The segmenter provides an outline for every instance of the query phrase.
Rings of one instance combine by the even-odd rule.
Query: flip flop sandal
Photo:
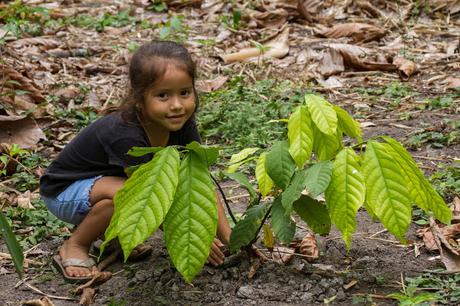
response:
[[[70,266],[75,267],[83,267],[89,269],[91,272],[92,268],[97,263],[91,258],[83,260],[82,259],[70,258],[62,261],[60,255],[53,255],[53,264],[56,269],[62,274],[66,282],[78,284],[81,283],[85,283],[93,278],[93,276],[69,276],[66,271],[65,268]]]

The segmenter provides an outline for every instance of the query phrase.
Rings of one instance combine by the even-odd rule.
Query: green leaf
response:
[[[251,203],[258,197],[256,191],[253,186],[250,182],[249,180],[243,173],[239,172],[234,172],[236,173],[225,173],[225,175],[232,179],[236,181],[241,185],[249,192],[250,196],[250,201]]]
[[[289,151],[292,157],[295,161],[300,170],[302,169],[305,163],[310,157],[313,147],[313,132],[311,126],[311,119],[306,106],[298,106],[289,118],[288,127]]]
[[[291,219],[290,214],[287,214],[282,204],[280,196],[274,200],[272,208],[271,224],[276,237],[283,243],[288,244],[292,241],[295,233],[296,227],[295,223]]]
[[[236,171],[241,165],[247,161],[248,157],[256,152],[260,148],[246,148],[244,149],[238,153],[232,155],[229,164],[230,164],[227,170],[228,173],[232,173]]]
[[[300,198],[302,192],[305,188],[308,173],[306,169],[300,171],[296,171],[289,185],[285,190],[285,191],[281,193],[281,202],[284,209],[287,215],[291,214],[293,208],[292,206],[294,202]]]
[[[193,151],[188,151],[180,166],[179,183],[173,204],[166,217],[164,224],[164,230],[165,242],[172,261],[177,269],[185,279],[189,282],[194,278],[204,265],[208,257],[212,243],[215,237],[217,226],[217,203],[213,184],[205,161],[198,154]]]
[[[238,251],[242,247],[248,245],[255,237],[263,219],[266,213],[270,207],[270,205],[260,204],[248,208],[243,219],[238,222],[233,229],[231,234],[230,241],[230,250],[233,252]]]
[[[133,166],[129,166],[124,169],[125,174],[129,177],[133,175],[132,174],[142,165],[137,165]]]
[[[143,156],[149,154],[155,154],[165,148],[163,147],[132,147],[127,153],[127,154],[132,156],[137,157]]]
[[[118,236],[126,260],[134,247],[146,240],[162,223],[172,203],[178,182],[178,173],[180,160],[178,151],[173,147],[167,147],[156,153],[151,161],[143,165],[126,181],[124,185],[116,194],[114,199],[115,211],[110,225],[106,231],[106,242]]]
[[[323,133],[314,125],[313,130],[314,136],[313,149],[318,160],[330,160],[334,158],[336,154],[340,149],[342,145],[341,142],[341,135],[339,134],[331,136],[332,135],[327,135]]]
[[[362,133],[359,122],[355,120],[349,115],[347,111],[346,111],[340,107],[333,105],[333,107],[336,112],[338,119],[338,125],[343,132],[348,136],[355,138],[358,142],[362,142]]]
[[[326,190],[330,182],[332,173],[332,167],[333,163],[330,161],[323,161],[318,163],[317,163],[310,167],[307,171],[307,175],[305,183],[305,188],[308,190],[310,197],[315,198]]]
[[[363,161],[362,172],[365,178],[366,190],[366,200],[368,205],[386,228],[399,239],[403,240],[410,223],[411,219],[412,202],[409,195],[400,166],[395,160],[393,156],[387,153],[388,144],[380,143],[371,140],[367,144],[366,150]]]
[[[199,155],[203,160],[207,161],[207,165],[208,167],[215,163],[219,155],[219,148],[215,147],[202,146],[202,145],[195,141],[192,142],[186,145],[186,149],[192,150]]]
[[[303,195],[293,204],[294,209],[297,213],[308,225],[312,231],[321,235],[325,235],[329,233],[331,226],[331,222],[328,211],[326,206],[315,200],[307,196]]]
[[[23,268],[24,256],[21,248],[5,216],[0,211],[0,232],[1,236],[3,236],[15,267],[16,271],[21,279],[23,275]]]
[[[272,179],[269,176],[266,169],[266,151],[259,156],[259,157],[256,164],[256,168],[255,171],[256,177],[261,195],[264,197],[270,192],[273,187],[274,183]]]
[[[398,163],[405,176],[405,181],[411,197],[416,204],[426,212],[432,211],[437,219],[446,224],[449,224],[452,218],[452,213],[451,211],[442,198],[431,185],[410,155],[400,143],[389,137],[384,136],[382,137],[389,146],[387,146],[388,152]]]
[[[356,215],[359,209],[363,205],[365,198],[365,187],[364,178],[360,171],[359,158],[351,148],[346,148],[339,152],[333,164],[332,175],[331,181],[325,193],[326,201],[328,207],[331,220],[342,233],[342,237],[346,244],[348,249],[350,249],[352,239],[352,235],[356,230],[357,223],[356,220]]]
[[[307,94],[305,97],[305,102],[311,115],[313,121],[320,131],[324,134],[331,136],[335,136],[337,131],[337,115],[334,109],[330,103],[323,98],[319,96],[311,94]]]
[[[279,188],[284,189],[287,187],[295,170],[296,165],[290,154],[288,150],[288,143],[285,141],[281,141],[274,144],[272,148],[268,153],[266,157],[266,166],[267,172],[270,177]]]

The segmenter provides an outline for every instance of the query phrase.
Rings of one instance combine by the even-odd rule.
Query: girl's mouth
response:
[[[168,116],[166,117],[170,122],[175,123],[182,123],[183,119],[185,118],[185,114],[183,114],[181,115]]]
[[[186,115],[182,114],[181,115],[167,116],[168,119],[179,119],[184,117]]]

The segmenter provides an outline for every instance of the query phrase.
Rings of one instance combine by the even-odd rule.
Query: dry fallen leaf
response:
[[[319,256],[319,252],[316,239],[314,234],[310,233],[307,233],[300,243],[299,246],[299,253],[305,256],[305,259],[310,262],[311,262],[318,258]]]
[[[340,52],[334,49],[329,49],[329,51],[325,53],[318,68],[318,72],[325,77],[326,77],[345,71],[345,66],[344,62],[343,57]]]
[[[248,14],[250,19],[256,22],[257,26],[261,28],[280,28],[284,24],[285,24],[289,16],[287,11],[283,9],[275,9],[277,10],[272,10],[264,12],[252,11]]]
[[[386,33],[385,29],[373,25],[361,23],[344,23],[333,26],[331,29],[319,34],[320,36],[329,38],[350,37],[352,38],[354,42],[368,42],[373,40],[377,40],[383,37]]]
[[[55,91],[54,94],[59,100],[59,101],[63,103],[67,102],[72,99],[73,99],[79,95],[80,94],[80,90],[77,87],[73,86],[68,86],[70,87],[61,88]]]
[[[303,18],[310,22],[315,20],[316,19],[319,12],[322,7],[324,1],[318,0],[298,0],[298,4],[297,7],[298,11]]]
[[[392,63],[382,62],[377,61],[376,58],[382,60],[384,59],[379,52],[371,50],[370,49],[348,44],[329,44],[328,49],[323,56],[321,63],[318,68],[318,72],[325,76],[328,76],[342,71],[342,65],[346,68],[352,68],[357,70],[372,71],[396,71],[397,69],[396,65]]]
[[[55,48],[61,45],[61,42],[57,41],[57,40],[46,37],[34,37],[32,38],[25,38],[17,40],[8,44],[9,45],[13,46],[15,48],[21,48],[28,45],[40,45],[46,50]]]
[[[393,59],[393,63],[397,68],[400,74],[404,79],[408,79],[416,70],[417,68],[416,64],[412,61],[409,60],[402,57],[396,57]]]
[[[445,237],[433,218],[430,218],[430,228],[433,234],[436,243],[440,251],[441,260],[445,266],[447,271],[460,271],[460,256],[459,251],[455,249]]]
[[[295,252],[295,248],[281,247],[274,247],[273,250],[265,249],[260,249],[260,251],[267,259],[268,260],[281,264],[285,265],[286,264],[293,258]]]
[[[223,55],[221,57],[225,63],[248,61],[253,59],[258,61],[258,58],[262,59],[266,57],[281,58],[287,55],[289,51],[288,39],[289,33],[289,29],[287,26],[280,35],[273,40],[263,45],[262,48],[249,48],[243,49],[238,52],[229,54]],[[263,48],[267,48],[268,50],[264,52]]]
[[[30,190],[27,191],[17,197],[17,206],[21,208],[28,209],[34,209],[34,207],[31,203],[31,194]]]
[[[29,117],[22,118],[18,116],[18,117],[9,116],[0,116],[0,143],[14,144],[18,144],[22,148],[30,148],[37,144],[39,140],[47,138],[41,129],[40,129],[34,119]]]
[[[38,87],[34,82],[17,71],[13,68],[0,64],[0,70],[2,73],[0,76],[0,82],[3,84],[0,90],[0,94],[2,93],[3,87],[10,87],[14,89],[19,89],[27,92],[27,95],[31,96],[35,103],[40,103],[44,101],[44,97]],[[13,82],[8,83],[8,80],[12,80]]]
[[[39,299],[29,300],[21,303],[21,305],[34,306],[54,306],[53,302],[47,297],[46,296]]]
[[[211,80],[197,81],[196,83],[196,87],[199,92],[206,92],[206,93],[214,91],[220,88],[225,84],[229,77],[227,76],[221,76]]]

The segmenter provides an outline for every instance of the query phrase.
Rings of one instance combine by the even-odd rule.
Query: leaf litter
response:
[[[103,109],[124,100],[127,67],[131,53],[141,44],[160,37],[160,31],[171,26],[168,22],[172,16],[179,16],[181,27],[177,30],[172,29],[166,38],[184,42],[196,59],[200,73],[199,86],[202,92],[212,92],[229,86],[232,76],[238,74],[246,79],[248,86],[257,79],[272,78],[303,83],[307,89],[320,92],[330,100],[354,111],[367,137],[384,133],[403,139],[420,130],[427,131],[433,121],[458,120],[460,79],[459,48],[460,29],[458,1],[393,1],[305,0],[246,1],[199,0],[191,1],[101,1],[96,8],[91,1],[59,2],[36,0],[23,2],[33,7],[46,7],[49,16],[37,14],[52,21],[63,20],[54,25],[41,27],[38,32],[23,30],[17,35],[6,28],[7,19],[0,13],[0,142],[10,145],[16,143],[23,147],[43,154],[50,158],[56,155],[78,130],[67,114],[100,113]],[[344,245],[333,239],[304,239],[298,252],[308,256],[318,256],[324,271],[351,269],[355,271],[344,278],[317,279],[308,262],[295,255],[285,267],[303,275],[280,271],[274,261],[261,264],[254,263],[253,282],[245,278],[251,266],[248,260],[242,262],[240,267],[223,269],[221,279],[216,276],[222,272],[206,269],[203,273],[212,277],[197,280],[196,289],[214,286],[224,291],[224,299],[238,306],[243,300],[293,302],[321,302],[334,295],[337,303],[350,304],[352,296],[343,294],[342,284],[354,284],[348,288],[352,294],[364,290],[386,292],[372,279],[372,275],[361,271],[379,266],[389,280],[400,271],[433,266],[424,253],[417,259],[398,252],[393,245],[384,247],[364,237],[379,231],[378,226],[359,216],[361,224],[350,253],[344,253]],[[161,250],[156,251],[159,259],[147,279],[136,274],[134,285],[142,287],[146,279],[156,280],[154,291],[169,301],[203,302],[199,293],[178,293],[174,288],[193,291],[180,281],[166,262]],[[453,270],[458,263],[458,223],[444,227],[432,224],[437,233],[426,246],[428,250],[447,249],[440,258]],[[459,143],[434,150],[427,142],[416,154],[429,159],[418,159],[422,166],[431,169],[436,166],[430,158],[440,158],[448,163],[458,158]],[[31,194],[17,192],[4,176],[1,183],[8,188],[2,192],[7,200],[2,202],[29,207]],[[448,95],[453,99],[452,107],[426,111],[420,107],[425,99]],[[8,290],[0,296],[2,300],[16,299],[14,291]],[[281,279],[292,281],[290,287],[299,289],[277,290],[284,285]],[[214,302],[223,298],[210,294],[203,299]],[[169,11],[161,9],[157,12],[153,7],[162,2]],[[125,283],[112,280],[107,283],[122,287]],[[110,286],[102,284],[101,292],[111,292]],[[294,250],[290,248],[277,253],[287,255]],[[132,298],[118,294],[116,299]],[[236,290],[244,299],[233,296]],[[0,11],[9,4],[0,3]],[[436,236],[441,244],[432,243]],[[373,258],[387,253],[386,258]]]

